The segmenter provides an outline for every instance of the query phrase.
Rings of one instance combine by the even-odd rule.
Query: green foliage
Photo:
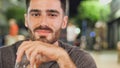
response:
[[[106,22],[107,21],[108,21],[110,17],[109,18],[111,11],[110,10],[110,6],[108,5],[104,6],[103,5],[100,13],[101,15],[101,20]]]
[[[109,13],[110,15],[110,10],[109,6],[105,7],[100,4],[99,1],[89,0],[90,1],[86,0],[88,1],[82,1],[82,4],[81,2],[78,8],[78,11],[79,15],[78,16],[80,20],[88,20],[95,23],[96,21],[101,20],[106,21],[108,18]]]
[[[79,6],[78,10],[79,12],[79,18],[83,20],[86,19],[90,19],[91,21],[95,21],[99,19],[100,19],[100,9],[98,9],[102,7],[97,3],[99,2],[95,1],[83,1]]]
[[[0,13],[0,35],[4,35],[7,34],[8,30],[7,31],[8,27],[8,23],[7,25],[6,19],[4,15]]]
[[[20,25],[24,24],[24,17],[25,9],[18,6],[13,7],[9,8],[6,12],[6,16],[8,20],[12,18],[16,19],[18,24]]]

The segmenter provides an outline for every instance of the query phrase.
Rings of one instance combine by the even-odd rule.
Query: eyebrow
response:
[[[41,12],[41,10],[36,9],[32,9],[32,11],[31,9],[29,13],[34,12]]]
[[[51,13],[55,13],[60,14],[60,12],[56,10],[52,9],[48,9],[50,10],[46,10],[46,12]],[[34,12],[43,12],[41,10],[35,9],[31,9],[29,13]]]
[[[56,10],[52,9],[50,9],[45,12],[55,13],[60,14],[60,12]]]

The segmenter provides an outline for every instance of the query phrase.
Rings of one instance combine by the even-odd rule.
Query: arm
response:
[[[29,41],[22,43],[20,47],[18,49],[17,56],[17,60],[16,58],[17,62],[20,62],[22,57],[24,53],[26,54],[27,58],[30,62],[30,63],[33,68],[34,64],[38,65],[37,66],[37,67],[42,63],[51,61],[55,61],[59,64],[60,68],[76,68],[74,64],[71,60],[69,56],[65,50],[58,46],[45,43],[37,41],[31,42],[33,41]]]
[[[97,68],[96,64],[94,60],[90,54],[85,54],[83,58],[82,59],[82,63],[85,63],[81,66],[83,66],[83,68]],[[80,63],[80,62],[79,61],[79,63]]]
[[[95,61],[94,60],[90,54],[84,51],[79,49],[80,48],[74,48],[71,50],[71,54],[69,55],[71,55],[71,59],[74,61],[77,68],[97,68],[96,65]]]
[[[69,54],[66,54],[62,56],[58,59],[57,63],[59,64],[60,68],[76,68],[75,64],[73,62],[68,55]]]

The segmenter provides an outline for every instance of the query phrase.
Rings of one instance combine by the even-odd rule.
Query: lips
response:
[[[50,33],[52,32],[49,30],[36,30],[35,32],[40,35],[45,35],[45,36],[49,34]]]

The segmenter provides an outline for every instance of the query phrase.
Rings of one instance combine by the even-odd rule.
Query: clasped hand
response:
[[[30,62],[30,66],[33,68],[34,65],[36,65],[36,67],[37,67],[44,62],[54,61],[58,61],[59,58],[65,54],[66,54],[66,51],[60,47],[59,46],[46,43],[38,41],[24,41],[19,47],[17,53],[17,57],[16,62],[20,62],[21,60],[23,55],[26,54],[27,58],[27,60],[31,61]]]

